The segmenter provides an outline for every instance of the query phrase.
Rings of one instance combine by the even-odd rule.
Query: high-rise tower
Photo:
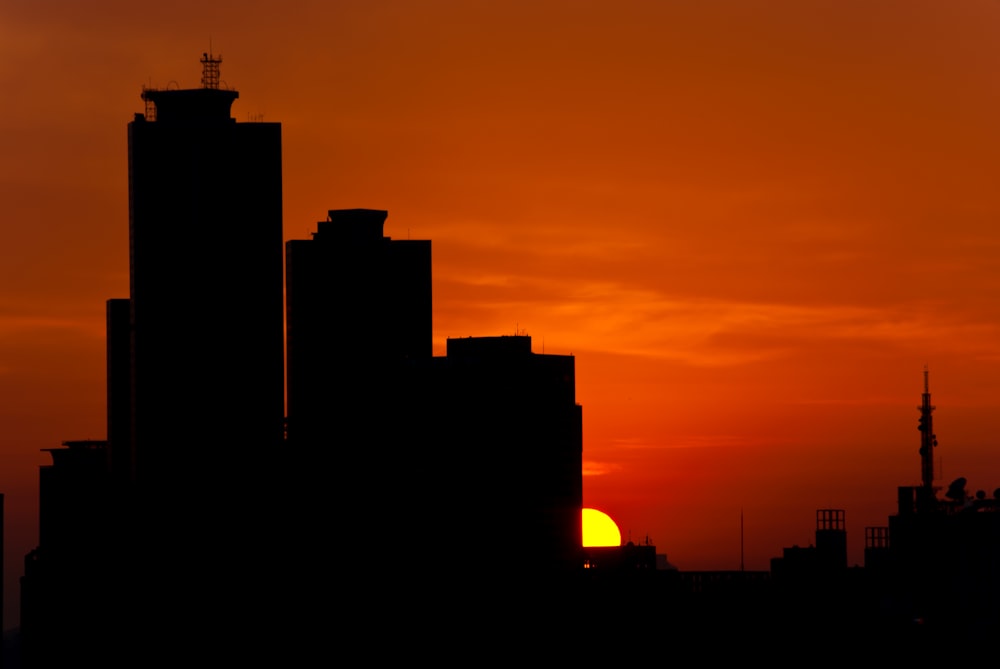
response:
[[[205,53],[201,89],[143,89],[144,110],[128,125],[130,280],[130,433],[129,464],[135,497],[126,540],[137,557],[131,561],[138,611],[125,622],[144,620],[134,632],[162,636],[142,641],[142,647],[157,648],[176,621],[169,617],[168,601],[193,601],[182,624],[215,637],[221,646],[228,644],[219,621],[226,620],[231,633],[256,636],[253,623],[263,618],[262,592],[270,592],[275,538],[278,494],[265,501],[264,493],[280,482],[284,411],[281,128],[279,123],[237,123],[230,110],[239,93],[221,87],[218,58]]]
[[[429,367],[432,359],[431,242],[427,240],[396,240],[382,234],[387,211],[370,209],[329,210],[328,220],[319,222],[311,240],[291,240],[286,244],[288,444],[303,465],[296,474],[296,485],[288,494],[296,510],[289,522],[301,555],[297,574],[367,573],[381,579],[392,570],[391,552],[373,555],[355,548],[380,532],[392,531],[396,541],[407,546],[411,523],[401,522],[400,511],[406,504],[420,504],[415,464],[421,449],[419,424],[426,420],[418,400],[429,395]],[[337,536],[350,538],[330,550],[329,519],[336,518]],[[300,587],[324,593],[314,575]]]
[[[134,471],[139,487],[151,486],[160,492],[190,485],[201,488],[241,475],[241,470],[281,443],[283,427],[283,341],[281,129],[279,123],[237,123],[229,111],[239,92],[220,88],[219,58],[204,54],[202,89],[144,89],[145,113],[136,115],[128,129],[129,171],[131,340],[131,401]]]

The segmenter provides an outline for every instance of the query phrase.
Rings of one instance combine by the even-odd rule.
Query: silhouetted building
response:
[[[39,544],[25,557],[21,588],[21,654],[23,667],[64,666],[85,659],[89,662],[109,662],[126,633],[120,627],[124,618],[138,612],[124,593],[138,587],[130,561],[136,541],[133,513],[135,498],[131,486],[131,341],[129,324],[130,301],[120,299],[107,301],[107,440],[64,441],[61,448],[46,449],[53,461],[39,468]]]
[[[871,547],[871,564],[866,560],[874,581],[887,595],[896,615],[902,618],[920,620],[935,627],[956,630],[996,629],[1000,624],[1000,612],[995,604],[1000,600],[1000,489],[995,490],[990,498],[984,490],[969,494],[965,477],[956,478],[939,498],[940,488],[934,485],[933,449],[938,446],[931,422],[933,407],[929,390],[928,373],[926,368],[918,428],[920,432],[921,484],[917,486],[900,486],[897,491],[897,510]]]
[[[417,463],[426,445],[420,442],[421,408],[406,399],[410,393],[426,393],[432,353],[431,242],[424,240],[395,240],[382,234],[387,211],[367,209],[330,210],[327,220],[319,223],[311,239],[286,242],[287,403],[287,440],[296,460],[294,477],[287,493],[293,510],[288,522],[299,555],[295,586],[332,599],[342,592],[341,579],[349,573],[383,594],[414,580],[416,559],[400,552],[403,547],[419,556],[423,550],[412,543],[429,535],[420,510],[423,486],[434,482],[421,480]],[[375,543],[398,550],[372,550]]]
[[[166,643],[171,625],[187,624],[195,635],[210,630],[215,643],[226,646],[230,635],[245,642],[263,618],[262,594],[274,590],[272,565],[277,550],[281,495],[266,501],[269,486],[283,484],[284,395],[281,126],[277,123],[237,123],[229,109],[240,94],[220,87],[219,58],[205,54],[201,89],[143,89],[146,110],[128,124],[131,360],[130,393],[131,469],[134,473],[134,517],[128,521],[138,552],[134,589],[141,592],[141,612],[156,622],[135,630],[148,635],[147,650]],[[189,602],[183,621],[175,619],[165,603],[179,599]],[[117,423],[109,428],[116,456],[119,452]]]
[[[135,587],[123,547],[134,542],[129,514],[134,498],[131,494],[131,344],[129,299],[107,300],[106,308],[107,440],[64,441],[60,448],[44,449],[53,461],[39,468],[39,506],[38,545],[24,557],[24,570],[20,583],[20,630],[21,664],[24,668],[63,666],[85,659],[89,662],[108,661],[122,638],[116,622],[127,615],[120,594]]]
[[[636,544],[630,541],[623,545],[615,546],[585,547],[582,552],[584,561],[584,569],[615,571],[655,570],[661,568],[659,564],[661,557],[664,570],[667,564],[665,555],[656,555],[656,546],[649,544]]]
[[[304,464],[294,496],[304,514],[295,520],[309,562],[310,547],[330,540],[316,531],[331,514],[338,519],[338,536],[348,537],[352,546],[334,553],[335,572],[360,573],[405,590],[418,581],[445,590],[520,575],[571,571],[581,566],[582,452],[581,408],[576,403],[573,357],[532,354],[530,337],[489,337],[448,340],[446,357],[432,358],[431,242],[393,239],[383,235],[385,210],[332,210],[311,239],[287,242],[288,440]],[[353,543],[377,540],[402,547],[399,553],[354,549]]]
[[[990,621],[990,625],[1000,625],[1000,613],[996,606],[1000,598],[1000,502],[996,493],[989,499],[981,490],[975,496],[966,493],[964,477],[953,482],[945,499],[934,499],[934,507],[918,497],[922,487],[900,487],[898,512],[889,518],[888,560],[880,573],[888,582],[896,597],[895,602],[906,614],[938,625],[970,628]]]
[[[926,369],[918,427],[920,438],[921,484],[897,488],[897,512],[889,517],[887,526],[865,528],[864,569],[845,569],[846,542],[842,510],[821,510],[817,512],[816,546],[786,548],[782,557],[771,560],[772,579],[779,585],[783,603],[791,602],[807,613],[806,620],[824,617],[831,629],[843,626],[844,620],[829,617],[830,611],[850,611],[855,630],[909,635],[919,628],[921,642],[956,644],[973,641],[1000,628],[1000,612],[995,605],[1000,599],[1000,489],[994,491],[991,499],[983,489],[970,495],[965,478],[955,479],[940,497],[941,488],[934,484],[933,452],[938,443],[933,431],[928,375]]]
[[[582,568],[582,409],[576,401],[574,357],[532,353],[530,336],[450,339],[445,357],[432,357],[431,242],[384,237],[385,210],[332,210],[311,239],[287,243],[287,311],[283,311],[281,140],[279,123],[238,123],[229,115],[238,92],[220,88],[219,58],[204,54],[202,89],[143,89],[144,110],[128,125],[130,297],[107,301],[107,441],[65,442],[40,473],[40,542],[26,558],[21,600],[25,666],[148,666],[192,661],[261,662],[265,651],[312,656],[325,646],[331,627],[353,618],[369,629],[390,607],[402,626],[434,629],[504,609],[499,603],[542,602],[541,585],[565,595]],[[629,553],[636,566],[652,567],[656,551],[650,546]],[[287,315],[287,416],[285,420],[284,320]]]
[[[571,356],[533,353],[528,335],[448,339],[446,359],[435,359],[439,408],[433,442],[444,460],[460,464],[463,476],[444,476],[442,507],[463,540],[476,542],[492,563],[510,571],[570,571],[582,568],[582,410],[575,397],[575,359]]]
[[[821,509],[816,511],[816,529],[815,533],[817,554],[820,568],[833,572],[846,569],[848,565],[847,550],[847,535],[845,521],[845,511],[840,509]]]
[[[876,572],[889,568],[889,528],[885,526],[865,527],[864,568]]]
[[[131,302],[127,299],[111,299],[106,302],[106,351],[107,415],[107,456],[112,479],[118,486],[127,486],[134,477],[131,420],[131,381],[132,359],[130,318]]]
[[[137,481],[163,494],[192,486],[200,492],[229,484],[249,472],[241,471],[280,446],[283,434],[283,342],[281,125],[277,123],[237,123],[229,111],[239,92],[219,88],[218,59],[205,55],[202,89],[144,89],[146,113],[137,115],[128,127],[132,402],[132,428]]]
[[[294,446],[311,457],[321,457],[337,446],[341,458],[347,441],[362,442],[387,418],[391,378],[402,364],[429,361],[432,353],[431,241],[422,240],[394,240],[382,234],[387,211],[364,209],[331,210],[327,220],[320,222],[311,240],[293,240],[286,243],[288,436]]]
[[[119,592],[115,586],[113,556],[110,546],[109,510],[111,501],[105,440],[64,441],[62,448],[46,449],[52,457],[52,464],[41,467],[39,473],[39,545],[26,556],[21,584],[21,638],[23,667],[65,666],[78,658],[107,659],[112,641],[108,616]]]
[[[399,589],[414,595],[410,602],[424,601],[424,596],[449,604],[422,621],[432,627],[468,624],[468,620],[487,620],[511,609],[535,616],[550,606],[552,616],[567,616],[571,592],[583,570],[582,527],[582,410],[575,397],[575,362],[573,356],[534,354],[527,335],[448,339],[446,356],[433,358],[432,365],[404,365],[383,420],[395,424],[398,436],[379,452],[375,476],[392,483],[377,489],[386,493],[381,507],[365,505],[381,517],[388,537],[404,539],[396,568],[410,580]]]
[[[40,470],[40,541],[26,558],[22,597],[25,666],[178,664],[193,653],[260,654],[263,622],[290,604],[281,580],[293,561],[286,555],[291,534],[281,531],[288,469],[284,454],[284,348],[281,129],[277,123],[237,123],[229,111],[239,93],[219,87],[219,57],[203,55],[202,89],[143,89],[145,108],[128,126],[130,295],[107,302],[107,442],[66,442],[64,449],[52,449],[53,465]]]
[[[784,548],[782,557],[771,559],[771,574],[776,583],[781,587],[793,589],[804,589],[812,595],[816,595],[815,588],[828,589],[842,584],[847,570],[847,538],[845,522],[845,511],[837,509],[821,509],[816,511],[815,545],[804,547],[795,546]]]

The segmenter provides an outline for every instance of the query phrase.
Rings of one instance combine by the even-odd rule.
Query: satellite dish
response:
[[[950,484],[946,494],[947,497],[954,500],[964,500],[966,496],[965,493],[965,488],[967,481],[965,477],[959,477]]]

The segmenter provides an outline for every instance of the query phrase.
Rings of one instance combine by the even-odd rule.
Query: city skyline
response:
[[[327,635],[346,626],[334,609],[372,630],[364,610],[387,606],[404,619],[419,614],[431,629],[518,601],[518,592],[544,602],[532,584],[570,587],[583,570],[582,423],[572,356],[535,354],[528,335],[448,338],[446,356],[433,357],[431,241],[385,237],[386,210],[332,209],[310,239],[285,243],[285,274],[282,278],[282,168],[280,123],[238,123],[230,111],[240,92],[220,86],[221,57],[203,52],[201,86],[186,89],[143,87],[144,109],[128,124],[129,298],[107,300],[107,440],[65,441],[39,473],[39,544],[25,556],[20,591],[19,656],[23,667],[55,667],[72,661],[137,663],[203,654],[288,660],[327,645]],[[421,510],[469,533],[459,542],[429,541]],[[363,538],[374,527],[386,527],[393,537],[381,546]],[[425,609],[430,598],[439,604],[436,614]]]
[[[128,291],[125,124],[141,108],[141,86],[198,85],[197,55],[211,48],[224,57],[222,80],[242,93],[232,112],[240,122],[258,117],[283,123],[285,239],[303,239],[330,208],[371,207],[390,211],[385,231],[395,239],[434,239],[434,354],[442,355],[447,337],[528,332],[538,352],[575,355],[584,433],[584,505],[607,511],[633,540],[648,535],[682,569],[739,567],[741,508],[746,522],[747,567],[759,569],[785,545],[809,543],[816,508],[845,508],[851,563],[859,562],[864,526],[881,524],[894,507],[894,486],[920,482],[918,411],[924,364],[931,368],[941,485],[964,475],[975,490],[1000,486],[1000,464],[991,430],[1000,395],[996,194],[997,94],[990,77],[1000,66],[991,40],[999,9],[981,2],[946,9],[927,3],[876,3],[865,10],[780,2],[766,12],[747,3],[722,3],[716,11],[634,2],[610,15],[601,3],[525,5],[489,10],[444,2],[418,10],[396,3],[333,10],[304,3],[295,18],[221,8],[161,11],[108,2],[86,11],[67,4],[63,13],[13,4],[5,9],[4,83],[18,95],[0,114],[5,140],[4,315],[0,382],[6,401],[0,484],[6,496],[8,585],[31,541],[41,449],[104,435],[104,301]]]

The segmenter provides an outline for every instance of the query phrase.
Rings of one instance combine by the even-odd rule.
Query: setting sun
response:
[[[621,533],[615,521],[608,515],[598,510],[590,508],[583,508],[582,516],[583,547],[621,546]]]

